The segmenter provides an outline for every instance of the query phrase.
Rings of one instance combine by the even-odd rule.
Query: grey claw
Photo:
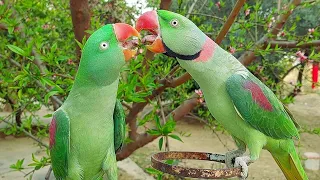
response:
[[[242,156],[244,157],[237,157],[235,158],[235,162],[234,167],[240,167],[242,168],[241,177],[240,179],[245,180],[248,176],[248,166],[247,164],[251,161],[250,157],[246,156]]]

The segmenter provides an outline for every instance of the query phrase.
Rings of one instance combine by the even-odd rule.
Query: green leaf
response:
[[[160,118],[157,116],[155,116],[156,125],[159,131],[160,130],[162,129],[160,122]]]
[[[47,115],[43,116],[44,118],[48,118],[52,117],[52,114],[45,114]]]
[[[161,135],[161,132],[157,130],[153,129],[149,130],[146,132],[151,135]]]
[[[162,174],[164,173],[156,169],[152,168],[145,168],[145,169],[148,173],[156,175]]]
[[[9,168],[14,169],[19,171],[25,168],[23,166],[24,160],[25,159],[20,159],[22,160],[17,160],[16,164],[13,164],[9,166],[11,167]]]
[[[160,138],[158,144],[159,142],[158,146],[159,144],[159,150],[161,151],[162,150],[163,142],[163,137]]]
[[[80,48],[81,49],[82,49],[84,45],[76,39],[75,40],[76,42]]]
[[[7,45],[8,48],[12,51],[22,56],[26,56],[26,54],[24,50],[14,45]]]
[[[51,80],[47,78],[43,77],[42,76],[41,81],[45,84],[47,84],[51,86],[55,86],[56,84]]]
[[[54,95],[60,92],[58,91],[52,91],[48,93],[45,95],[45,102],[48,103],[49,98]]]
[[[15,77],[13,81],[15,82],[16,81],[26,76],[24,75],[19,75]]]
[[[162,130],[162,134],[164,135],[168,135],[170,133],[174,131],[176,124],[176,122],[172,119],[170,119],[163,125]]]
[[[158,174],[157,179],[158,180],[163,180],[163,177],[162,179],[163,175],[164,174]]]
[[[57,43],[54,43],[51,47],[51,52],[55,52],[57,48]]]
[[[178,136],[174,134],[169,134],[171,135],[167,135],[174,139],[179,140],[177,141],[183,142],[181,138]]]
[[[35,157],[33,153],[32,154],[32,160],[37,163],[39,163],[39,160]]]
[[[172,159],[168,159],[164,162],[167,164],[172,165],[178,165],[180,161],[178,160]]]
[[[138,97],[134,96],[130,96],[128,97],[131,101],[136,102],[145,102],[145,99]]]
[[[21,99],[22,97],[22,89],[19,89],[18,92],[18,98]]]

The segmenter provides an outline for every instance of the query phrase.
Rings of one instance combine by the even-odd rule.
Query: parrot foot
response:
[[[243,156],[241,157],[236,157],[235,160],[234,167],[241,167],[242,170],[240,179],[243,180],[245,180],[248,176],[248,165],[252,162],[249,156]]]
[[[225,156],[225,163],[228,168],[232,168],[234,167],[235,159],[236,157],[240,157],[241,156],[245,153],[245,149],[240,149],[239,147],[239,149],[227,152]]]

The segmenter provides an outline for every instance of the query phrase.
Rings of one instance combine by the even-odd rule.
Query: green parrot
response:
[[[83,180],[102,179],[105,173],[109,180],[117,180],[116,151],[120,149],[125,137],[125,116],[120,101],[116,101],[120,69],[130,59],[135,55],[136,51],[128,47],[130,43],[127,39],[133,36],[139,36],[139,34],[132,26],[122,23],[105,25],[93,33],[87,41],[83,49],[79,68],[72,88],[67,98],[63,104],[53,115],[49,130],[50,138],[49,148],[51,156],[52,168],[56,179],[61,180],[68,179]]]
[[[272,155],[277,163],[280,167],[287,179],[292,180],[308,179],[300,161],[294,146],[293,137],[299,138],[298,127],[291,114],[277,98],[271,90],[252,74],[233,56],[228,52],[224,50],[212,40],[203,33],[192,21],[181,15],[171,12],[163,10],[146,12],[137,19],[136,26],[137,31],[147,30],[153,34],[145,37],[144,40],[153,43],[146,45],[148,49],[156,53],[163,53],[168,56],[176,58],[182,67],[187,70],[199,85],[203,92],[208,107],[211,113],[217,121],[221,123],[224,127],[232,136],[238,146],[237,150],[226,153],[226,163],[228,167],[241,166],[242,170],[241,177],[246,179],[248,171],[247,163],[250,163],[258,159],[262,149],[268,150]],[[251,156],[243,156],[247,147]]]

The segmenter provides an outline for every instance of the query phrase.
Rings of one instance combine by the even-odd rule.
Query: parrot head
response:
[[[86,77],[86,81],[101,85],[107,85],[113,82],[118,79],[121,67],[135,55],[137,51],[133,49],[135,45],[134,41],[130,41],[130,38],[135,36],[138,37],[140,36],[136,29],[129,25],[124,23],[118,23],[114,24],[109,24],[102,27],[94,32],[89,38],[85,44],[82,51],[81,59],[78,72],[79,76]]]
[[[136,28],[139,32],[143,30],[150,31],[152,35],[145,36],[143,41],[153,43],[146,46],[149,50],[155,53],[163,53],[168,56],[177,58],[181,60],[194,60],[198,58],[207,40],[207,36],[191,21],[187,18],[181,15],[169,11],[161,10],[155,11],[149,11],[140,16],[137,20],[136,24]]]

